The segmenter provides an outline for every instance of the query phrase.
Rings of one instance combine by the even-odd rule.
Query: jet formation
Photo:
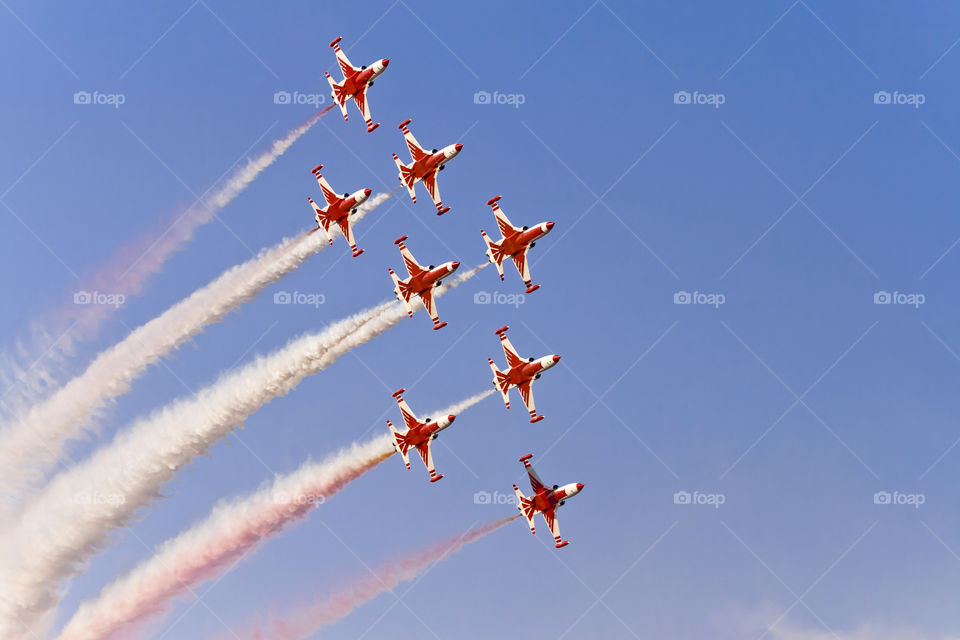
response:
[[[554,228],[555,222],[547,221],[530,226],[515,226],[499,205],[502,196],[498,195],[486,201],[492,210],[500,237],[497,241],[481,230],[487,260],[495,266],[501,281],[505,280],[503,265],[508,261],[512,262],[525,286],[525,294],[532,294],[541,287],[532,281],[529,259],[530,250]],[[423,183],[439,217],[452,209],[441,198],[437,176],[460,154],[464,144],[456,143],[428,150],[420,144],[410,129],[411,118],[398,124],[410,156],[410,163],[403,163],[396,153],[392,154],[398,179],[416,206],[416,184]],[[405,235],[396,240],[407,276],[403,279],[392,268],[387,267],[395,295],[412,319],[414,298],[425,308],[435,331],[446,327],[448,322],[439,320],[435,299],[437,288],[458,269],[461,263],[456,260],[425,266],[419,263],[404,242],[409,238]],[[517,389],[533,424],[542,421],[546,416],[537,412],[532,390],[533,383],[560,361],[561,355],[551,354],[537,358],[520,356],[507,337],[508,326],[496,330],[506,361],[506,368],[500,369],[492,358],[488,358],[495,388],[500,394],[506,407],[510,409],[509,390]],[[337,82],[329,73],[325,73],[334,103],[339,106],[345,122],[349,122],[347,103],[352,100],[362,115],[368,134],[381,126],[372,119],[367,93],[390,66],[390,58],[378,59],[368,65],[355,67],[340,46],[341,37],[330,42],[343,79]],[[455,422],[455,414],[420,420],[403,398],[403,388],[393,393],[401,413],[403,425],[402,431],[387,421],[393,447],[410,470],[409,454],[413,449],[419,455],[433,484],[445,476],[436,472],[430,444]],[[318,227],[332,246],[336,230],[344,237],[355,258],[365,252],[356,245],[352,217],[373,192],[368,187],[341,195],[333,189],[321,172],[323,165],[319,163],[311,172],[317,180],[325,205],[321,207],[308,196]],[[582,482],[549,488],[542,482],[530,463],[531,453],[520,458],[528,477],[533,493],[528,497],[514,484],[518,510],[535,534],[534,515],[541,514],[554,538],[556,548],[564,547],[570,543],[560,537],[556,510],[584,488]]]

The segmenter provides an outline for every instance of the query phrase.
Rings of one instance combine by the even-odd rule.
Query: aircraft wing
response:
[[[330,205],[338,202],[340,198],[322,175],[318,171],[315,175],[326,202]]]
[[[341,232],[351,248],[355,247],[356,245],[352,229],[352,225],[350,221],[350,216],[345,216],[338,221],[338,225]]]
[[[535,493],[545,486],[544,484],[529,461],[530,456],[526,456],[523,460],[524,466],[528,474],[529,480],[532,488]]]
[[[407,146],[412,158],[415,162],[429,155],[421,146],[407,126],[409,119],[401,126]]]
[[[425,309],[436,326],[438,320],[438,315],[436,310],[434,298],[432,289],[428,289],[419,295]]]
[[[437,474],[435,468],[432,456],[432,452],[430,446],[433,440],[429,439],[416,447],[430,475],[430,481],[433,482],[443,477],[441,474]]]
[[[529,246],[522,251],[519,252],[511,257],[521,277],[525,283],[529,283],[531,279],[527,257]]]
[[[420,424],[420,422],[416,415],[403,398],[403,397],[398,394],[397,399],[398,399],[398,403],[405,425],[408,429],[412,429]]]
[[[441,207],[442,203],[439,191],[438,181],[438,171],[434,170],[433,172],[423,177],[422,181],[435,205],[438,209]]]
[[[497,202],[493,202],[491,205],[497,221],[498,227],[502,236],[506,237],[512,234],[512,233],[521,231],[521,229],[513,226]]]
[[[369,130],[370,130],[373,125],[369,107],[366,96],[366,85],[353,95],[353,99],[359,110],[360,110]]]
[[[507,337],[505,332],[500,334],[501,343],[506,359],[508,367],[511,368],[523,363],[523,359],[518,354]]]
[[[335,51],[338,64],[345,78],[347,78],[358,72],[359,70],[351,64],[346,55],[339,46],[339,38],[332,43],[332,45]]]
[[[559,525],[557,520],[555,507],[551,508],[541,512],[548,527],[555,540],[557,548],[559,548],[566,545],[568,543],[562,542],[559,531]]]
[[[415,276],[425,271],[425,268],[417,262],[407,247],[401,243],[399,246],[404,262],[404,264],[408,272],[411,277]]]
[[[533,380],[529,380],[518,385],[517,388],[532,420],[530,421],[538,421],[532,419],[536,417],[536,411],[534,399],[532,391],[532,386]]]

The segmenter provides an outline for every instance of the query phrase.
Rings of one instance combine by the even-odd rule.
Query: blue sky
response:
[[[404,151],[396,124],[407,118],[425,147],[465,144],[440,181],[450,213],[437,219],[423,191],[416,207],[401,193],[357,226],[363,257],[352,260],[341,241],[145,375],[108,417],[108,436],[141,414],[202,387],[226,369],[390,295],[386,267],[400,265],[392,240],[402,234],[421,262],[484,261],[479,229],[495,227],[486,200],[495,194],[516,224],[555,220],[558,227],[533,250],[533,277],[543,287],[519,306],[473,304],[476,292],[523,292],[514,272],[501,284],[491,268],[438,303],[448,328],[435,333],[420,315],[374,340],[251,417],[244,429],[171,483],[166,495],[71,584],[60,617],[203,515],[218,499],[248,492],[273,476],[381,429],[397,386],[422,414],[489,387],[486,357],[502,358],[493,330],[505,323],[522,354],[565,356],[536,386],[537,405],[548,418],[534,426],[493,396],[460,417],[435,452],[442,483],[390,459],[202,593],[203,605],[186,600],[159,627],[169,638],[208,638],[285,599],[324,595],[368,565],[512,512],[512,507],[474,505],[475,491],[506,491],[523,476],[517,457],[529,452],[547,482],[584,482],[587,489],[561,511],[562,534],[573,542],[560,552],[516,522],[434,568],[415,587],[376,599],[324,634],[332,638],[379,637],[754,637],[785,613],[769,637],[835,632],[840,638],[870,624],[941,638],[960,623],[953,603],[960,584],[958,407],[960,307],[956,292],[960,131],[956,113],[960,11],[950,3],[703,2],[566,4],[366,2],[361,5],[288,2],[273,6],[189,1],[161,4],[8,2],[0,13],[3,91],[0,166],[0,276],[7,303],[0,306],[0,327],[10,348],[32,319],[72,298],[78,281],[124,244],[180,211],[236,162],[310,117],[310,106],[274,104],[275,91],[328,94],[322,72],[334,66],[328,42],[338,35],[355,65],[390,57],[390,67],[369,94],[377,132],[330,113],[185,248],[76,355],[74,373],[99,351],[231,266],[313,223],[305,197],[319,194],[309,169],[320,162],[336,190],[395,187],[391,153]],[[320,309],[273,305],[278,290],[324,293]],[[73,104],[77,90],[124,94],[121,107]],[[674,504],[677,491],[724,496],[723,506]],[[874,504],[880,491],[923,496],[923,506]],[[874,304],[875,293],[923,294],[922,305]],[[674,304],[677,292],[723,295],[722,305]],[[474,103],[479,91],[523,96],[522,106]]]

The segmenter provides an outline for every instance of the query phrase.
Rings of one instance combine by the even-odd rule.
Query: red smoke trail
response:
[[[435,563],[444,560],[464,547],[499,529],[521,516],[517,515],[500,519],[440,542],[427,549],[386,562],[371,575],[359,577],[323,602],[303,606],[297,610],[281,615],[272,615],[261,624],[255,626],[243,637],[249,640],[300,640],[310,637],[321,628],[335,623],[359,607],[385,592],[392,590],[401,583],[415,579]]]
[[[98,293],[128,297],[141,294],[148,278],[161,270],[166,261],[186,243],[190,241],[199,227],[207,223],[282,155],[322,117],[332,109],[332,105],[318,112],[237,170],[217,189],[174,219],[160,224],[119,249],[104,264],[82,278],[70,300],[48,314],[45,319],[31,323],[27,344],[18,344],[14,355],[5,355],[7,394],[16,389],[21,393],[5,400],[15,410],[42,393],[45,387],[52,384],[53,374],[49,369],[73,351],[76,342],[93,337],[103,322],[119,307],[109,304],[77,304],[75,295],[85,292],[91,294]],[[34,362],[29,369],[23,370],[17,361]]]

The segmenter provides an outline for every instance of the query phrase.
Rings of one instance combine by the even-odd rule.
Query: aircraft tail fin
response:
[[[510,405],[508,393],[510,386],[507,372],[499,370],[493,360],[488,358],[488,362],[492,371],[494,376],[493,381],[494,386],[501,394],[507,409],[509,409]]]
[[[413,311],[410,305],[410,300],[413,294],[408,282],[408,280],[401,280],[391,268],[387,268],[394,283],[394,291],[398,299],[403,302],[409,317],[413,318]]]
[[[394,438],[394,448],[399,452],[403,459],[405,465],[407,469],[411,468],[408,456],[408,452],[410,447],[407,440],[406,435],[397,431],[391,422],[387,419],[387,424]]]
[[[523,495],[523,494],[514,483],[513,488],[518,500],[517,505],[518,509],[523,516],[527,520],[531,533],[535,533],[534,516],[536,512],[532,500]]]
[[[487,255],[489,259],[496,267],[501,280],[504,280],[504,274],[502,266],[503,261],[506,256],[502,248],[501,243],[495,242],[486,234],[484,230],[481,231],[482,236],[487,246]]]

